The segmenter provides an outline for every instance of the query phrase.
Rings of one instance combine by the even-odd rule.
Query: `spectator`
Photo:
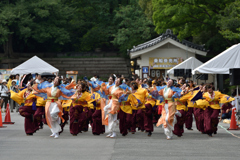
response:
[[[232,106],[231,103],[225,103],[221,108],[220,120],[218,121],[221,121],[223,119],[230,119],[231,117],[232,110]]]
[[[36,77],[35,81],[38,85],[40,83],[41,79],[41,75],[36,73]]]
[[[16,84],[17,80],[12,80],[12,87],[11,85],[10,90],[14,91],[14,92],[18,93],[18,86]],[[10,100],[10,109],[12,113],[14,108],[15,109],[15,108],[19,106],[18,105],[16,102],[11,99]],[[16,110],[18,113],[18,107]]]
[[[20,79],[19,81],[20,75],[18,74],[16,74],[16,85],[19,86],[20,84]]]
[[[1,108],[3,108],[3,103],[4,105],[5,110],[6,108],[6,106],[9,100],[9,93],[10,93],[7,86],[7,82],[8,81],[4,80],[3,79],[2,84],[0,88],[1,98],[0,105],[1,103]],[[4,108],[3,111],[4,112],[5,112]]]
[[[152,80],[148,74],[147,79],[148,80],[152,81]]]
[[[237,102],[238,104],[238,111],[240,111],[240,102],[239,98],[240,96],[240,90],[239,92],[238,90],[239,96],[237,96],[237,90],[235,89],[232,95],[232,97],[236,98],[235,99],[235,100],[231,102],[233,103],[231,103],[233,108],[237,108]]]

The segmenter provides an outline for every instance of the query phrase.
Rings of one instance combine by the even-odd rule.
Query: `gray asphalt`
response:
[[[221,160],[231,159],[235,160],[240,158],[240,139],[232,136],[219,126],[218,135],[215,135],[211,138],[198,132],[195,127],[195,122],[194,124],[193,131],[185,131],[183,137],[179,138],[174,135],[173,140],[168,140],[167,141],[162,128],[155,128],[152,137],[147,137],[147,133],[138,132],[134,135],[130,134],[125,137],[121,136],[118,132],[118,137],[115,139],[104,138],[107,135],[93,136],[90,129],[88,132],[82,133],[75,137],[69,133],[69,125],[66,125],[63,133],[61,134],[59,139],[54,139],[49,137],[50,133],[49,127],[45,125],[43,129],[39,131],[32,136],[26,136],[24,130],[24,118],[16,113],[12,113],[11,117],[15,124],[13,125],[4,125],[8,128],[0,128],[0,160],[67,160],[65,159],[73,160],[77,159],[82,160],[133,160],[137,159],[139,160],[180,159],[184,160],[189,159],[193,160],[210,159],[223,159]],[[240,137],[240,131],[230,131],[235,135]],[[219,123],[226,128],[228,128],[228,124]],[[6,114],[2,114],[3,118]]]

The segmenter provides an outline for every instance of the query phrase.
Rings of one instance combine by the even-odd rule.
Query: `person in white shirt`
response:
[[[38,85],[40,83],[41,79],[42,79],[40,74],[36,74],[36,78],[35,81]]]
[[[16,112],[18,112],[18,107],[19,109],[18,105],[14,100],[10,99],[10,108],[12,113],[14,108],[15,109],[16,107]],[[14,92],[18,93],[19,89],[18,91],[18,86],[16,85],[17,81],[18,80],[12,80],[12,87],[11,85],[10,90],[14,91]]]
[[[231,102],[232,106],[232,108],[236,108],[237,110],[237,102],[238,104],[238,111],[240,111],[240,92],[238,92],[239,94],[239,96],[237,96],[237,90],[234,90],[233,94],[232,92],[232,97],[236,98],[235,99],[235,100]]]
[[[0,86],[1,100],[0,105],[1,103],[1,108],[3,108],[3,104],[4,104],[4,107],[6,109],[7,104],[9,101],[9,94],[10,92],[7,86],[7,82],[5,79],[2,81],[2,85]],[[5,112],[4,108],[3,110],[3,112]]]

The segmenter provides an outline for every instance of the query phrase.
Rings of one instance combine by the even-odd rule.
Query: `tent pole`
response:
[[[214,81],[215,90],[217,90],[217,74],[215,74],[215,79],[214,77],[215,83]]]
[[[237,84],[237,96],[236,109],[236,113],[238,113],[239,102],[238,101],[239,97],[238,86]],[[237,124],[238,126],[238,122],[239,122],[237,117]],[[232,114],[233,114],[233,113],[232,112]]]

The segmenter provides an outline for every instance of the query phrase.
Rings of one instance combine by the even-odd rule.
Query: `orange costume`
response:
[[[125,91],[118,86],[114,85],[107,89],[107,86],[104,84],[102,84],[102,89],[105,93],[105,94],[109,96],[109,100],[107,105],[105,107],[104,102],[103,100],[101,103],[102,115],[103,125],[105,125],[105,132],[108,133],[115,132],[117,127],[117,112],[118,112],[120,108],[120,104],[118,101],[119,98],[124,92]],[[106,100],[105,103],[106,105]]]
[[[61,131],[61,128],[58,122],[59,118],[61,118],[64,123],[64,119],[62,118],[63,110],[62,106],[60,102],[59,100],[58,102],[58,98],[61,96],[65,98],[69,98],[61,92],[61,90],[54,86],[38,90],[37,85],[34,85],[33,88],[36,91],[40,93],[46,93],[47,95],[47,99],[45,107],[45,111],[46,119],[48,125],[53,134],[55,134]]]
[[[162,124],[163,124],[165,134],[167,137],[167,139],[170,139],[172,136],[172,130],[174,130],[174,126],[176,122],[176,118],[175,115],[176,109],[175,104],[172,99],[172,98],[175,93],[171,88],[166,86],[167,87],[165,87],[159,91],[159,95],[164,97],[164,102],[162,110],[162,115],[158,122],[156,126],[158,127],[159,126]]]

